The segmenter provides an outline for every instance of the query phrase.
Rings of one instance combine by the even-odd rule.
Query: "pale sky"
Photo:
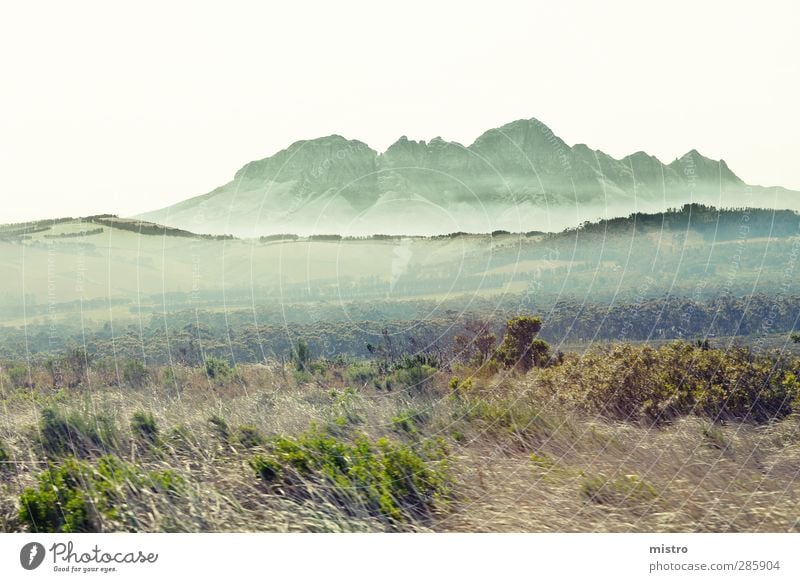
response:
[[[225,184],[244,163],[270,155],[296,141],[335,133],[364,141],[381,152],[402,134],[416,140],[439,136],[468,145],[484,130],[521,118],[537,117],[569,144],[582,142],[617,157],[642,149],[667,162],[693,148],[710,157],[723,159],[748,183],[800,188],[800,33],[800,10],[796,1],[747,3],[687,1],[547,2],[364,2],[185,2],[33,1],[0,4],[0,222],[107,212],[125,215],[156,209]]]

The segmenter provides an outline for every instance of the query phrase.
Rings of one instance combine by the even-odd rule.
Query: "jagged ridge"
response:
[[[248,163],[236,173],[233,180],[209,193],[145,215],[141,218],[197,232],[232,233],[245,236],[287,231],[305,234],[314,232],[431,234],[461,230],[561,228],[563,211],[571,210],[569,221],[638,210],[657,210],[690,202],[705,202],[732,207],[755,193],[721,161],[711,160],[693,149],[668,165],[640,150],[620,160],[580,143],[570,147],[538,119],[518,120],[483,133],[469,147],[437,137],[429,141],[415,141],[403,136],[380,154],[362,142],[335,135],[297,142],[268,158]],[[797,201],[797,194],[783,190],[778,194],[790,204]]]

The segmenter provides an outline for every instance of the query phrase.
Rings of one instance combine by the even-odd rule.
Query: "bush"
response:
[[[301,339],[297,342],[297,346],[293,355],[293,357],[297,371],[301,372],[304,371],[308,371],[308,365],[310,361],[310,349],[307,342]]]
[[[139,411],[133,414],[131,422],[131,428],[136,438],[140,441],[149,444],[155,444],[158,440],[158,427],[152,413]]]
[[[545,414],[536,404],[515,399],[495,398],[486,399],[480,398],[474,398],[464,403],[464,408],[455,412],[462,419],[469,422],[478,421],[482,424],[481,430],[487,434],[508,435],[513,435],[515,444],[541,437],[549,438],[558,431],[569,431],[569,426],[563,418],[550,414]]]
[[[520,316],[512,319],[507,322],[505,334],[501,344],[495,353],[495,359],[508,368],[514,368],[524,371],[528,371],[534,366],[542,366],[549,358],[549,345],[544,341],[535,339],[536,334],[540,331],[542,324],[541,318],[536,317]]]
[[[471,377],[463,380],[456,376],[453,376],[448,383],[448,387],[451,397],[458,399],[464,398],[473,392],[473,385]]]
[[[71,372],[72,377],[71,386],[76,386],[84,384],[88,381],[88,374],[91,358],[86,350],[81,347],[69,349],[64,357],[64,361]]]
[[[183,486],[183,480],[172,471],[164,471],[144,473],[138,468],[113,456],[103,456],[94,464],[68,457],[61,465],[51,465],[37,477],[38,486],[25,489],[20,496],[19,519],[35,532],[66,533],[97,532],[119,529],[136,530],[136,523],[131,507],[142,496],[156,494],[174,494]]]
[[[52,467],[38,476],[38,489],[28,488],[23,491],[20,497],[20,520],[27,524],[33,532],[58,532],[71,533],[100,531],[99,525],[94,525],[91,515],[93,508],[84,488],[90,475],[83,464],[74,459],[69,459],[59,468]]]
[[[37,438],[45,453],[51,456],[73,455],[83,457],[115,450],[119,447],[120,441],[116,423],[112,417],[102,414],[88,419],[77,413],[73,413],[68,416],[52,408],[46,408],[41,411],[41,416]]]
[[[12,386],[16,388],[21,387],[32,387],[33,382],[31,380],[31,373],[28,367],[23,365],[15,365],[7,369],[6,373]]]
[[[362,386],[372,383],[377,376],[376,372],[372,366],[368,363],[353,363],[348,366],[343,377],[347,383]]]
[[[140,388],[146,385],[150,377],[149,372],[142,362],[138,360],[127,360],[123,366],[123,380],[130,388]]]
[[[537,338],[532,341],[530,347],[530,352],[532,363],[534,367],[542,368],[548,365],[551,360],[551,354],[550,345],[543,340]]]
[[[221,384],[229,383],[234,377],[234,370],[230,365],[227,360],[215,357],[210,357],[205,360],[204,366],[206,374],[209,378]]]
[[[425,391],[432,385],[432,381],[438,370],[434,367],[424,364],[420,364],[406,368],[402,368],[396,371],[387,378],[387,385],[397,384],[416,391],[421,392]]]
[[[393,522],[400,522],[410,517],[421,517],[429,514],[436,501],[446,495],[449,483],[444,462],[445,451],[436,443],[426,442],[414,447],[384,439],[373,441],[361,436],[351,443],[313,430],[298,437],[275,437],[267,445],[268,452],[254,457],[249,463],[265,483],[280,485],[280,489],[302,498],[308,496],[317,489],[326,492],[332,502],[354,514],[365,511],[371,515],[388,519]]]
[[[724,350],[700,347],[684,342],[674,342],[660,348],[622,344],[594,350],[581,357],[571,356],[562,365],[544,370],[537,375],[536,384],[546,392],[582,409],[621,420],[646,420],[657,423],[667,422],[680,416],[695,415],[707,417],[713,420],[738,420],[765,422],[789,415],[800,399],[800,382],[793,371],[795,364],[785,359],[752,353],[748,348],[734,347]]]

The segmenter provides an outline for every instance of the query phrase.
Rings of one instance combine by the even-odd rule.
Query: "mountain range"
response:
[[[143,215],[139,218],[200,233],[256,236],[280,233],[309,234],[438,234],[461,231],[470,232],[556,230],[587,220],[627,215],[635,211],[656,212],[694,201],[724,207],[750,206],[798,209],[800,193],[778,187],[768,188],[747,185],[721,160],[711,160],[693,149],[667,165],[641,150],[619,160],[584,144],[568,145],[537,119],[518,120],[483,133],[469,147],[437,137],[425,142],[402,137],[381,154],[362,142],[335,135],[296,142],[272,156],[245,164],[229,182],[210,192]]]

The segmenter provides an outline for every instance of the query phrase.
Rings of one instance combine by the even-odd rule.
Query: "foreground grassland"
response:
[[[0,375],[0,531],[800,531],[800,436],[798,359],[677,342],[656,349],[620,344],[549,359],[533,357],[527,372],[503,364],[504,342],[491,359],[479,364],[480,356],[446,366],[424,355],[388,361],[313,361],[299,350],[297,362],[233,366],[213,357],[202,366],[145,368],[132,362],[117,370],[66,359],[62,373],[53,375],[53,366],[32,367],[6,362]]]

